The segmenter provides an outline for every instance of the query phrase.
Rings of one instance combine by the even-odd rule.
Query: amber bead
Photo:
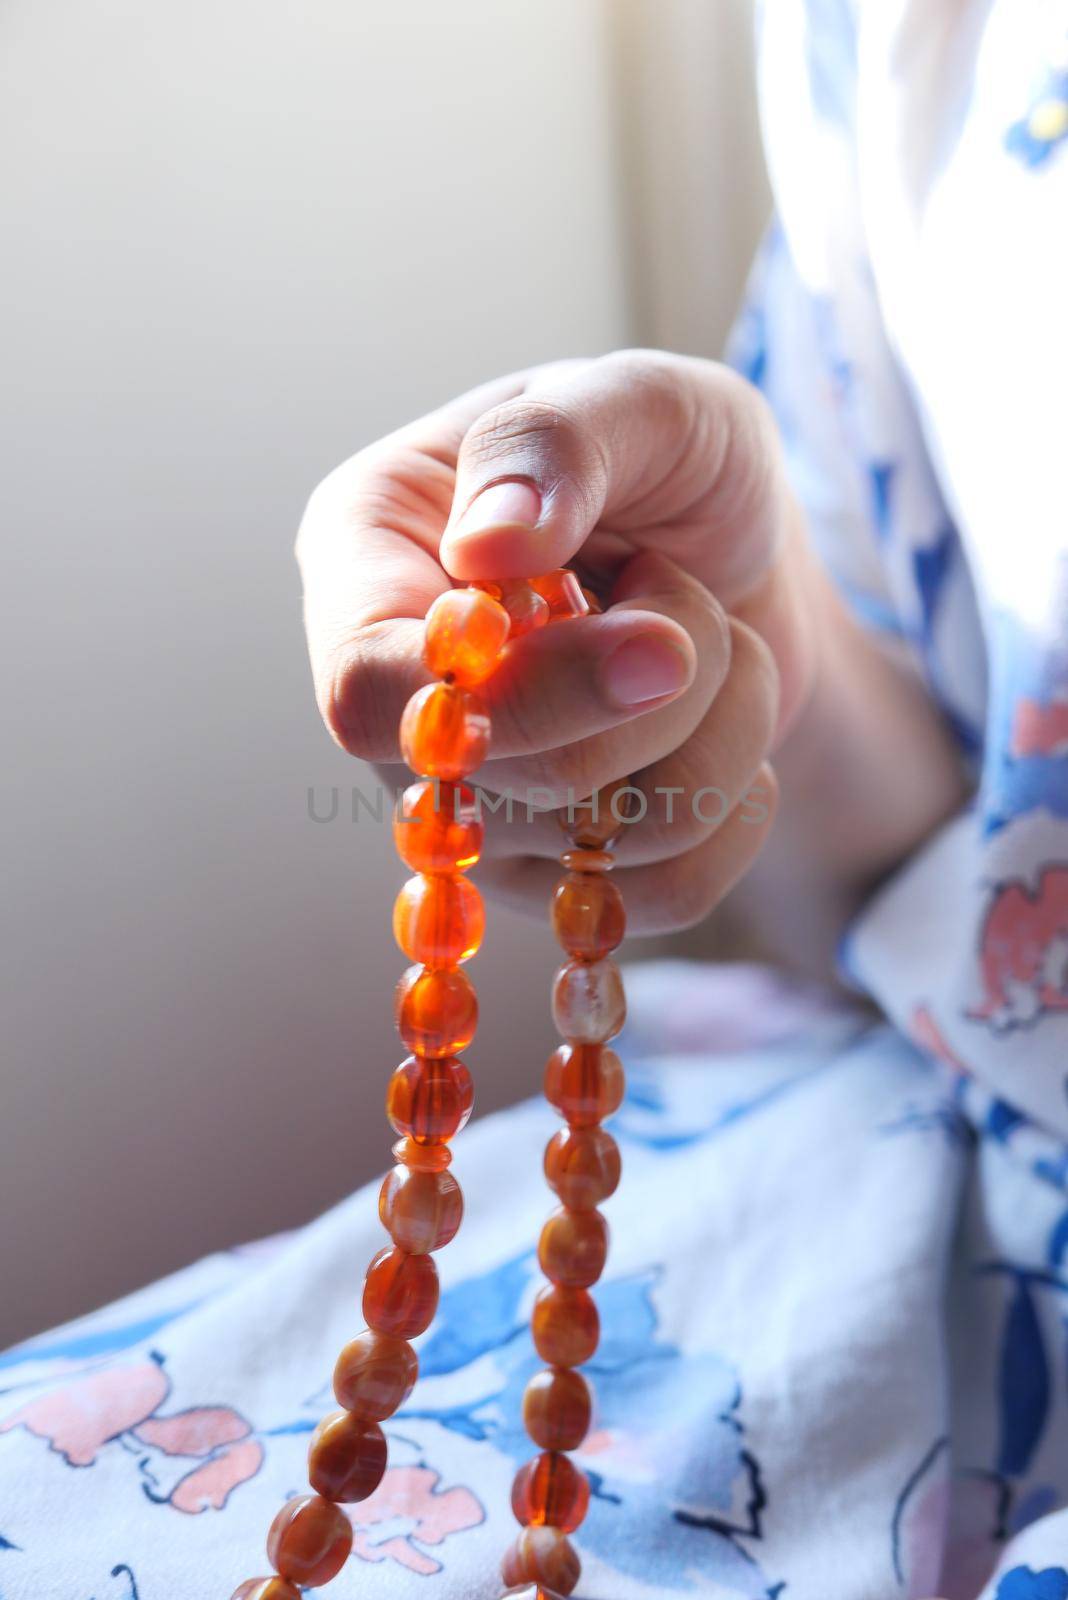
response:
[[[268,1577],[253,1578],[244,1582],[234,1592],[230,1600],[301,1600],[300,1590],[286,1580],[275,1575]]]
[[[503,606],[509,616],[510,628],[509,638],[516,638],[546,625],[550,619],[550,609],[547,601],[533,589],[529,581],[525,579],[509,579],[500,581],[478,580],[473,586],[486,593]]]
[[[626,922],[623,899],[617,886],[605,874],[569,873],[556,887],[551,906],[551,920],[557,940],[571,957],[596,961],[618,947],[624,937]]]
[[[596,1350],[600,1331],[599,1317],[595,1303],[587,1290],[551,1286],[539,1292],[533,1308],[531,1326],[534,1345],[538,1354],[548,1365],[569,1368],[578,1366],[589,1360]]]
[[[509,1585],[534,1585],[534,1588],[508,1589],[518,1600],[554,1600],[571,1595],[581,1574],[580,1560],[565,1533],[561,1529],[539,1526],[523,1528],[513,1545],[503,1559],[501,1568],[502,1580]],[[541,1586],[552,1584],[551,1591]]]
[[[463,1196],[456,1178],[449,1171],[417,1170],[398,1164],[383,1180],[379,1198],[379,1218],[399,1249],[413,1255],[430,1253],[444,1247],[457,1234],[463,1215]]]
[[[363,1500],[373,1493],[385,1473],[387,1454],[386,1439],[378,1423],[343,1410],[324,1417],[314,1432],[309,1449],[308,1474],[311,1487],[325,1499],[345,1503]]]
[[[545,1276],[554,1283],[572,1287],[586,1288],[596,1282],[604,1270],[608,1248],[608,1226],[600,1212],[590,1209],[577,1211],[562,1207],[550,1215],[543,1226],[538,1247],[539,1264]]]
[[[578,1128],[595,1126],[615,1113],[622,1102],[625,1090],[625,1076],[619,1056],[606,1045],[565,1044],[559,1047],[548,1059],[544,1080],[544,1093],[547,1100],[571,1126]]]
[[[544,1165],[545,1178],[565,1206],[575,1210],[591,1210],[615,1192],[621,1176],[621,1160],[618,1145],[611,1135],[601,1127],[579,1128],[568,1127],[555,1134],[546,1147]]]
[[[588,873],[602,873],[611,871],[615,864],[613,856],[609,850],[576,849],[564,851],[560,858],[562,866],[569,871]]]
[[[397,986],[396,997],[397,1026],[405,1046],[416,1055],[435,1058],[451,1057],[464,1049],[474,1037],[477,1028],[478,1008],[477,996],[471,982],[462,971],[453,969],[429,969],[413,966],[404,973]]]
[[[409,785],[402,793],[394,812],[393,835],[396,849],[401,858],[413,871],[425,873],[446,872],[466,869],[478,860],[482,850],[484,827],[475,793],[469,786],[430,779]]]
[[[409,1137],[395,1142],[391,1150],[396,1163],[421,1172],[441,1172],[448,1168],[452,1160],[452,1151],[447,1143],[419,1143]]]
[[[629,777],[624,777],[604,787],[589,798],[557,813],[561,827],[574,845],[585,850],[600,851],[616,839],[631,819],[636,818],[642,807],[640,795]]]
[[[437,1308],[439,1293],[438,1275],[434,1262],[428,1254],[413,1255],[394,1248],[386,1248],[374,1257],[367,1271],[363,1294],[363,1315],[371,1329],[405,1339],[415,1337],[429,1327]]]
[[[610,959],[592,961],[572,961],[557,971],[552,993],[552,1013],[558,1032],[567,1040],[582,1043],[602,1043],[614,1037],[621,1031],[626,1015],[626,1002],[620,970]]]
[[[462,875],[416,875],[403,885],[394,903],[393,932],[397,943],[410,960],[432,967],[448,967],[469,959],[481,945],[484,928],[484,915],[482,898],[477,888]]]
[[[404,709],[400,726],[401,751],[407,764],[418,774],[453,781],[463,777],[480,766],[485,758],[489,741],[489,720],[481,701],[472,693],[458,685],[431,684],[415,692]]]
[[[387,1116],[394,1131],[418,1144],[430,1144],[453,1138],[463,1128],[470,1117],[474,1101],[474,1083],[470,1073],[462,1061],[453,1058],[429,1059],[411,1056],[398,1066],[388,1084],[386,1099]]]
[[[428,668],[438,677],[448,677],[465,687],[475,687],[493,673],[510,631],[510,618],[505,608],[485,591],[473,587],[448,591],[437,597],[426,616],[423,657]]]
[[[587,1477],[566,1455],[558,1452],[544,1452],[517,1471],[512,1490],[512,1508],[517,1520],[525,1526],[549,1526],[572,1533],[586,1517],[590,1494]]]
[[[418,1374],[418,1357],[411,1345],[403,1340],[369,1329],[344,1346],[336,1362],[333,1379],[334,1392],[340,1405],[360,1417],[372,1421],[380,1421],[392,1416],[412,1393]]]
[[[592,1396],[585,1378],[578,1372],[568,1368],[550,1368],[534,1375],[527,1385],[523,1399],[523,1424],[530,1438],[543,1450],[566,1451],[579,1449],[589,1430],[592,1411]]]
[[[551,619],[562,620],[586,615],[590,608],[578,577],[569,568],[561,568],[544,575],[530,579],[530,586],[548,603]]]
[[[267,1542],[268,1557],[281,1576],[296,1584],[314,1587],[327,1583],[341,1570],[350,1552],[353,1540],[353,1529],[345,1513],[333,1502],[315,1495],[290,1500],[280,1510],[270,1527]]]
[[[516,1587],[509,1587],[504,1593],[501,1600],[564,1600],[563,1592],[559,1590],[551,1591],[543,1585],[536,1583],[526,1583]],[[502,1573],[512,1568],[506,1569],[502,1564]],[[505,1556],[505,1562],[509,1561],[511,1556]]]

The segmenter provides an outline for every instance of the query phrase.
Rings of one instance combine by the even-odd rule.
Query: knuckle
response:
[[[747,715],[755,720],[763,735],[762,744],[769,744],[776,724],[780,692],[779,672],[773,652],[763,638],[751,627],[735,618],[729,618],[731,672],[735,675],[747,701]]]
[[[665,902],[672,928],[680,931],[697,926],[711,913],[718,899],[713,875],[702,869],[701,863],[693,859],[693,853],[689,852],[675,858],[664,870],[664,888]]]
[[[320,712],[332,738],[347,753],[368,761],[382,761],[396,759],[398,748],[391,669],[378,646],[379,624],[370,624],[352,636],[327,647],[322,670],[317,674],[316,697]]]
[[[570,459],[584,453],[583,431],[579,420],[564,406],[552,400],[523,396],[493,408],[478,419],[469,431],[464,442],[464,454],[477,465],[491,462],[503,456],[510,457],[518,452],[542,457]]]

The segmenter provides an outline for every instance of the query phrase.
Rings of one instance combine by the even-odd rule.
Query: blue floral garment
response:
[[[578,1533],[584,1600],[697,1596],[808,1600],[1068,1600],[1068,636],[1064,614],[1065,315],[1068,9],[1062,0],[767,0],[762,26],[761,93],[778,213],[740,327],[735,356],[775,405],[816,540],[858,614],[921,672],[978,774],[978,800],[884,888],[845,939],[843,961],[892,1020],[880,1024],[753,970],[674,965],[631,969],[627,1098],[615,1122],[626,1176],[606,1209],[614,1231],[608,1274],[596,1290],[604,1336],[590,1369],[598,1404],[581,1460],[593,1487],[590,1515]],[[213,1259],[0,1358],[0,1600],[217,1600],[260,1565],[264,1530],[280,1501],[303,1487],[308,1434],[331,1401],[328,1378],[337,1349],[358,1330],[358,1281],[380,1236],[374,1184],[298,1234]],[[534,1102],[468,1129],[456,1151],[468,1209],[460,1237],[441,1255],[442,1311],[420,1344],[421,1384],[388,1428],[391,1464],[375,1496],[351,1508],[355,1557],[329,1592],[344,1600],[496,1600],[496,1563],[513,1533],[508,1491],[515,1464],[528,1455],[518,1407],[535,1359],[526,1325],[540,1278],[531,1249],[549,1202],[536,1159],[554,1119]]]

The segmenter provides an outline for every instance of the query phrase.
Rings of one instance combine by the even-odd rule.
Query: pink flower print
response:
[[[209,1458],[179,1478],[167,1494],[151,1493],[152,1498],[167,1500],[174,1509],[192,1515],[208,1509],[223,1509],[232,1491],[257,1473],[265,1457],[261,1445],[249,1436],[252,1430],[246,1420],[227,1406],[194,1408],[167,1417],[151,1416],[133,1431],[135,1439],[171,1457]],[[141,1464],[146,1477],[155,1478],[150,1461]]]
[[[134,1367],[116,1367],[85,1376],[32,1400],[0,1424],[0,1433],[21,1426],[44,1440],[74,1468],[93,1465],[102,1446],[145,1420],[163,1402],[169,1391],[169,1383],[159,1365],[150,1362]]]
[[[362,1560],[373,1563],[391,1560],[408,1570],[426,1577],[441,1572],[443,1566],[425,1547],[440,1547],[448,1536],[479,1526],[486,1518],[481,1503],[469,1489],[460,1486],[440,1490],[440,1475],[427,1466],[389,1468],[375,1493],[362,1503],[354,1517],[354,1553]]]

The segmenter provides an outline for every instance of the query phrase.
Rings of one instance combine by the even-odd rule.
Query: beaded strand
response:
[[[463,780],[484,762],[489,743],[489,717],[475,690],[492,674],[507,641],[548,622],[586,614],[592,602],[567,568],[541,578],[481,584],[439,595],[427,616],[423,660],[438,680],[413,694],[400,721],[401,753],[418,778],[402,794],[392,829],[398,853],[414,874],[399,892],[392,915],[395,940],[412,963],[396,989],[396,1026],[410,1054],[388,1081],[385,1110],[395,1133],[394,1166],[381,1185],[378,1214],[392,1242],[374,1256],[365,1276],[362,1306],[366,1329],[341,1350],[333,1376],[339,1409],[322,1419],[312,1438],[307,1463],[312,1494],[288,1500],[271,1523],[266,1550],[275,1574],[241,1582],[231,1600],[300,1600],[300,1589],[324,1585],[339,1573],[351,1552],[354,1529],[342,1506],[371,1496],[386,1473],[387,1444],[381,1425],[410,1397],[418,1375],[418,1356],[410,1341],[431,1326],[440,1289],[433,1255],[458,1233],[464,1197],[450,1169],[450,1142],[471,1117],[473,1078],[459,1056],[476,1034],[479,1002],[461,965],[479,949],[485,924],[481,895],[465,874],[481,855],[484,830],[476,795]],[[566,824],[573,846],[561,856],[566,870],[553,898],[553,926],[567,958],[554,980],[553,1014],[565,1042],[548,1061],[544,1092],[568,1124],[546,1147],[545,1176],[562,1203],[542,1229],[538,1259],[549,1282],[535,1303],[531,1324],[535,1347],[548,1366],[529,1383],[523,1403],[524,1425],[541,1452],[516,1475],[511,1503],[523,1530],[501,1566],[510,1594],[543,1600],[572,1594],[581,1566],[567,1535],[580,1525],[589,1503],[589,1482],[566,1454],[582,1445],[593,1407],[587,1382],[575,1369],[593,1354],[599,1338],[598,1314],[588,1291],[604,1269],[609,1234],[597,1205],[614,1191],[620,1175],[619,1149],[600,1125],[623,1098],[623,1068],[605,1042],[619,1032],[625,1010],[620,972],[607,957],[623,938],[625,920],[620,893],[605,875],[613,863],[608,847],[623,822],[612,790],[593,798],[591,820]]]

